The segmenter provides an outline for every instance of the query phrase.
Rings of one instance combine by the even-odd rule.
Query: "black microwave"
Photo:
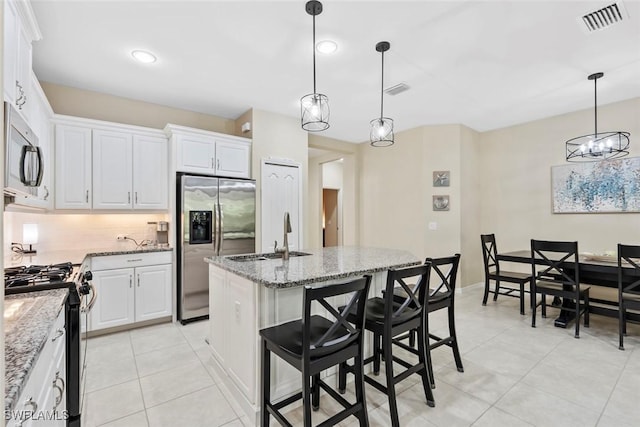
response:
[[[37,137],[24,120],[11,104],[4,102],[5,142],[5,173],[4,192],[9,195],[32,196],[37,196],[37,188],[41,185],[43,174],[44,161]]]

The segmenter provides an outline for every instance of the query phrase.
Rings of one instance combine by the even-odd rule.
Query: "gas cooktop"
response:
[[[80,265],[67,262],[58,264],[44,265],[37,265],[10,267],[4,269],[5,295],[68,287],[74,283],[70,280],[74,267]]]

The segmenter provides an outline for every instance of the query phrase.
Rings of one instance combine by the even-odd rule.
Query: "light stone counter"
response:
[[[282,288],[295,287],[307,284],[350,277],[418,264],[420,260],[409,252],[400,250],[360,247],[331,247],[319,249],[302,251],[312,255],[291,257],[287,262],[281,259],[273,259],[249,261],[234,261],[226,257],[212,257],[204,259],[209,263],[253,282],[263,285],[268,288]]]
[[[54,290],[26,293],[5,296],[4,303],[5,364],[5,412],[12,410],[38,359],[41,351],[58,315],[62,309],[68,294],[68,289],[56,289]]]
[[[134,247],[120,248],[90,248],[70,250],[40,251],[35,254],[26,254],[10,253],[5,256],[4,261],[4,267],[39,265],[46,265],[67,262],[74,264],[80,264],[88,257],[128,254],[155,252],[172,251],[171,247],[156,247],[146,246],[139,249]]]

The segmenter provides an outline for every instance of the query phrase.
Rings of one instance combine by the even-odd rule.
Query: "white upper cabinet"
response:
[[[211,138],[198,135],[181,135],[178,137],[177,150],[177,171],[205,174],[210,175],[215,175],[215,141]]]
[[[143,135],[133,135],[133,205],[134,209],[167,209],[168,205],[168,154],[167,139],[163,137],[158,137]]]
[[[133,138],[130,133],[99,130],[93,130],[92,156],[93,160],[93,209],[130,209],[132,205],[132,183],[133,171],[132,146]]]
[[[250,178],[251,143],[232,140],[228,140],[220,138],[216,138],[216,164],[215,175],[230,177]]]
[[[166,210],[168,206],[168,157],[167,138],[160,132],[114,124],[110,126],[104,122],[76,119],[77,123],[84,123],[87,127],[58,124],[56,128],[56,209],[128,210],[135,209],[146,210]],[[85,160],[88,153],[88,161],[80,162],[80,154]],[[79,197],[84,197],[84,202],[79,204]],[[69,167],[76,169],[68,172]],[[77,150],[70,154],[69,150]]]
[[[170,137],[176,154],[176,171],[181,172],[194,173],[206,175],[239,178],[251,178],[251,140],[244,138],[169,124],[165,130]]]
[[[31,126],[38,138],[38,145],[41,150],[44,163],[43,166],[43,175],[41,185],[36,188],[36,198],[31,205],[49,210],[53,209],[53,202],[54,198],[53,189],[53,172],[54,168],[53,155],[53,140],[51,119],[53,112],[40,85],[33,73],[31,79],[31,92],[33,100],[29,109],[29,114],[32,123]]]
[[[4,3],[4,14],[3,73],[4,99],[11,104],[24,115],[26,120],[30,122],[27,111],[28,105],[32,98],[31,87],[32,53],[32,41],[41,39],[41,34],[36,22],[29,2],[25,1],[7,0]]]
[[[55,132],[55,209],[90,209],[92,197],[92,183],[91,128],[57,124]]]

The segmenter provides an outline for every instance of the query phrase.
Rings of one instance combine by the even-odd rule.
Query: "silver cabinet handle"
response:
[[[130,191],[126,194],[128,194],[128,202],[130,205],[131,201],[131,193]]]
[[[216,169],[219,170],[220,168],[220,161],[219,157],[216,161]]]
[[[46,192],[43,198],[44,200],[48,200],[48,198],[50,194],[50,193],[46,185],[44,185],[43,188],[45,191]]]
[[[26,410],[26,406],[31,406],[33,410],[29,412],[35,413],[36,412],[38,408],[38,404],[33,399],[33,397],[29,397],[25,402],[24,405]],[[22,423],[26,420],[19,420],[15,425],[16,427],[20,427],[24,424]]]
[[[87,204],[89,201],[89,190],[86,190],[86,194],[85,199]]]
[[[212,169],[215,169],[215,165],[214,161],[215,161],[213,157],[211,159],[211,165]]]
[[[139,258],[138,258],[136,259],[128,259],[127,262],[139,262],[143,260]]]
[[[140,287],[140,276],[138,273],[137,278],[137,286]]]
[[[52,409],[54,410],[59,406],[63,399],[65,387],[65,384],[64,379],[59,376],[59,371],[56,372],[56,377],[53,381],[53,388],[57,389],[59,392],[59,394],[55,399],[54,405]],[[60,380],[62,384],[61,388],[58,384],[58,380]]]
[[[139,203],[138,202],[138,193],[136,190],[135,195],[135,204]]]
[[[132,286],[133,278],[131,274],[129,278],[130,280],[130,288],[132,288]]]
[[[57,328],[56,335],[50,340],[53,342],[54,342],[63,335],[64,335],[64,330],[58,329]]]

